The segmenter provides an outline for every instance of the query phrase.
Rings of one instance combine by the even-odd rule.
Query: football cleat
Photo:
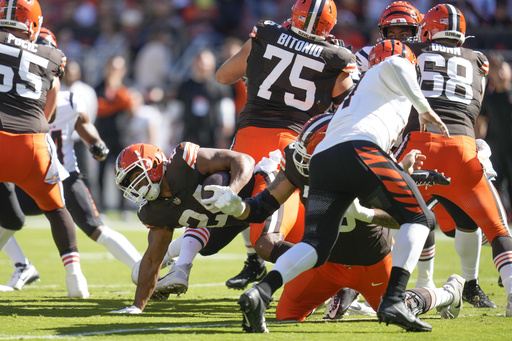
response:
[[[14,272],[11,277],[10,281],[6,285],[17,290],[21,290],[25,284],[27,285],[39,280],[40,280],[39,274],[35,267],[31,263],[25,264],[20,263],[16,263]]]
[[[393,297],[384,295],[377,312],[377,316],[380,323],[384,322],[387,325],[394,324],[408,331],[417,332],[424,332],[431,331],[432,327],[427,323],[421,320],[412,313],[406,305],[404,301],[397,297]]]
[[[257,254],[250,254],[244,263],[244,267],[240,273],[234,277],[226,281],[226,286],[233,289],[242,290],[246,288],[248,284],[256,281],[260,281],[267,275],[267,270],[265,265],[265,261]]]
[[[250,333],[267,333],[269,332],[266,326],[265,315],[266,309],[272,300],[272,297],[267,296],[256,284],[240,296],[238,303],[243,315],[243,319],[242,326],[245,332]]]
[[[66,275],[66,284],[69,298],[82,298],[84,299],[90,296],[88,289],[87,281],[84,275],[80,272],[81,273],[70,273]]]
[[[158,279],[157,284],[151,297],[151,300],[158,301],[163,301],[167,300],[170,294],[183,294],[187,292],[189,284],[189,277],[192,266],[192,263],[188,263],[180,265],[177,265],[174,263],[168,273],[164,276]]]
[[[350,315],[371,316],[376,316],[376,313],[370,305],[366,302],[360,303],[362,302],[354,301],[348,308],[346,315]]]
[[[352,303],[356,300],[359,294],[358,292],[352,289],[348,288],[342,288],[333,296],[326,308],[324,316],[324,319],[330,319],[334,320],[341,319],[347,311]]]
[[[452,319],[456,318],[459,314],[461,310],[463,305],[462,296],[462,292],[464,287],[465,279],[458,275],[454,274],[453,273],[442,287],[444,289],[452,294],[453,298],[452,302],[448,305],[442,306],[438,306],[437,309],[443,319]]]
[[[462,296],[463,300],[471,304],[477,308],[497,308],[496,304],[485,294],[481,288],[478,283],[478,279],[474,279],[472,280],[466,281],[463,291]]]
[[[411,175],[412,178],[416,183],[419,186],[445,185],[449,185],[451,182],[451,178],[448,178],[442,173],[437,172],[437,170],[434,171],[430,170],[415,170]]]
[[[0,292],[14,291],[14,289],[12,287],[8,286],[0,285]]]

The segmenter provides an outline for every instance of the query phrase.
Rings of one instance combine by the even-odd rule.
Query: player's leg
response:
[[[87,187],[77,172],[72,172],[68,178],[63,183],[66,205],[74,221],[83,232],[93,240],[104,246],[114,257],[124,263],[131,269],[142,258],[139,252],[124,235],[106,226],[102,221]]]

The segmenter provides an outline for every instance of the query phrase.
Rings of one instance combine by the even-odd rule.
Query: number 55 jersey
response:
[[[48,123],[43,110],[46,102],[46,93],[52,86],[53,76],[59,77],[64,71],[66,58],[62,51],[55,48],[39,44],[15,37],[13,34],[0,30],[0,63],[3,67],[0,83],[0,90],[3,94],[0,104],[0,130],[16,134],[24,134],[45,133],[49,131]]]
[[[269,128],[283,128],[292,130],[298,133],[306,121],[313,116],[325,112],[332,103],[332,92],[337,78],[343,72],[349,73],[356,70],[355,57],[349,49],[342,47],[322,38],[317,40],[307,39],[272,21],[260,21],[254,28],[250,36],[252,40],[251,52],[247,61],[247,103],[239,118],[237,130],[250,126]]]

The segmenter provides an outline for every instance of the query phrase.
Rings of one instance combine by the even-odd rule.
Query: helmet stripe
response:
[[[392,12],[391,12],[385,16],[385,17],[381,19],[381,21],[385,21],[389,16],[396,15],[398,14],[411,17],[413,20],[414,18],[410,13],[405,11],[400,11],[396,10]]]
[[[308,13],[308,17],[306,18],[306,22],[304,26],[306,27],[306,32],[308,33],[312,33],[314,29],[315,30],[318,23],[318,18],[320,18],[324,7],[325,5],[325,0],[314,0],[311,4]]]
[[[446,8],[449,14],[448,18],[449,22],[449,30],[454,30],[458,31],[460,26],[460,19],[459,14],[457,10],[458,9],[453,6],[454,5],[446,4]]]
[[[16,9],[17,7],[17,0],[12,0],[14,1],[6,1],[6,6],[5,4],[6,9],[4,10],[5,18],[5,19],[10,20],[15,20],[14,18]]]
[[[303,133],[301,133],[301,135],[306,137],[308,141],[304,141],[307,145],[309,142],[309,138],[311,138],[312,137],[314,132],[320,127],[327,123],[331,120],[333,115],[331,114],[324,114],[326,115],[319,114],[322,116],[320,116],[311,122],[309,126],[304,129]]]

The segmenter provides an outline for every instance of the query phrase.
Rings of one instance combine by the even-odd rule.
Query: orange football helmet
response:
[[[57,44],[55,35],[48,29],[42,26],[38,37],[36,41],[39,44],[47,45],[52,47],[57,48]]]
[[[316,40],[327,37],[337,21],[337,11],[336,6],[333,0],[297,0],[292,8],[291,29],[296,33],[307,38]]]
[[[444,38],[457,40],[459,47],[465,42],[466,22],[464,17],[460,10],[451,4],[440,4],[430,9],[425,15],[420,25],[420,35],[419,37],[422,42],[431,41]]]
[[[43,22],[43,18],[41,8],[37,0],[0,0],[0,27],[6,27],[18,29],[28,32],[30,41],[36,41]]]
[[[127,147],[121,151],[117,158],[115,166],[115,180],[116,184],[124,193],[124,197],[135,203],[140,203],[143,199],[154,200],[160,195],[160,185],[165,173],[167,163],[167,159],[164,153],[156,146],[146,143],[138,143]],[[133,172],[141,170],[140,174],[133,178]]]
[[[409,47],[398,40],[392,40],[384,40],[376,44],[372,49],[369,54],[369,63],[371,67],[381,62],[387,58],[393,55],[399,55],[406,59],[410,62],[417,68],[417,60],[415,55]]]
[[[305,123],[301,131],[294,144],[295,149],[293,153],[293,160],[296,168],[300,174],[306,177],[309,177],[309,161],[317,145],[324,139],[327,127],[333,116],[333,113],[325,113],[314,116]]]
[[[422,17],[421,13],[413,6],[408,2],[406,1],[395,1],[386,7],[381,13],[378,26],[380,33],[382,39],[387,39],[387,28],[394,26],[410,26],[413,31],[413,35],[416,36],[418,32],[418,28],[421,21]]]

